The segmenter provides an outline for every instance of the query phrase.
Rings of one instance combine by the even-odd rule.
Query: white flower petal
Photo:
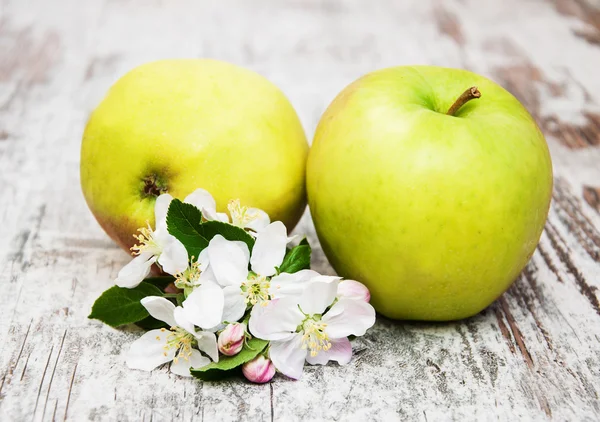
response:
[[[164,271],[172,275],[175,275],[187,269],[188,265],[188,254],[183,244],[172,235],[170,241],[165,245],[163,250],[158,259],[158,263]]]
[[[330,282],[312,282],[307,286],[299,300],[300,309],[307,315],[322,314],[328,306],[330,306],[335,299],[339,282],[337,281]]]
[[[296,234],[287,238],[287,243],[291,243],[296,241],[305,237],[305,236],[297,234]]]
[[[246,280],[248,275],[248,260],[249,252],[246,244],[242,242],[235,242],[229,241],[220,235],[216,235],[210,242],[207,248],[210,266],[218,283],[222,286],[240,286],[242,282]]]
[[[205,219],[209,221],[218,221],[222,222],[229,223],[229,218],[227,214],[223,213],[219,213],[214,209],[202,208],[202,214]]]
[[[197,262],[198,262],[200,267],[199,267],[201,271],[205,271],[209,265],[209,261],[208,248],[204,248],[200,253],[198,257],[197,258]]]
[[[223,289],[224,297],[224,308],[222,320],[230,322],[235,322],[242,318],[246,310],[246,302],[240,288],[235,286],[228,286]]]
[[[272,299],[287,297],[289,296],[300,297],[308,284],[313,279],[320,276],[320,274],[312,270],[302,270],[295,273],[282,273],[272,278],[270,284],[269,293]]]
[[[163,228],[166,230],[166,218],[169,206],[173,198],[170,194],[161,194],[156,198],[154,210],[155,218],[155,230],[159,230]]]
[[[175,320],[174,315],[175,305],[171,302],[163,297],[153,296],[149,296],[141,299],[140,303],[144,306],[151,316],[157,319],[166,323],[171,327],[178,325]]]
[[[363,284],[357,281],[348,279],[340,282],[337,293],[338,297],[344,297],[361,300],[368,302],[370,301],[370,293],[367,287]]]
[[[119,271],[115,283],[117,286],[125,288],[136,288],[150,272],[151,267],[156,260],[151,253],[143,253],[133,259]]]
[[[167,337],[172,333],[168,330],[155,329],[147,332],[132,344],[126,354],[126,362],[128,367],[132,369],[137,369],[149,371],[163,364],[172,360],[175,354],[176,350],[173,348],[167,351],[165,357],[165,351],[164,347],[167,343]]]
[[[193,205],[200,210],[207,209],[212,211],[216,210],[216,202],[211,194],[207,191],[203,189],[197,189],[187,196],[184,200],[184,202]]]
[[[252,271],[264,276],[273,276],[276,272],[276,267],[280,266],[286,253],[287,237],[287,231],[282,222],[277,221],[268,225],[267,227],[256,234],[256,241],[252,251],[251,262]]]
[[[244,259],[247,264],[246,268],[250,260],[250,252],[246,243],[242,241],[230,241],[235,245],[241,250],[244,255]]]
[[[200,285],[201,284],[206,281],[215,282],[216,284],[216,277],[209,263],[208,248],[204,248],[200,253],[198,259],[199,265],[201,272],[200,277],[198,281]]]
[[[209,356],[213,361],[218,362],[219,360],[218,348],[216,335],[214,333],[206,331],[202,331],[195,334],[198,344],[198,348]]]
[[[252,308],[251,315],[249,322],[249,328],[252,335],[265,340],[281,340],[290,337],[290,333],[294,333],[304,318],[304,314],[298,309],[297,302],[290,298],[272,300],[265,306],[261,304],[257,304]]]
[[[270,218],[266,212],[258,208],[254,208],[250,207],[247,211],[248,214],[256,216],[246,224],[245,227],[250,229],[256,232],[258,232],[266,228],[270,223]]]
[[[351,299],[343,297],[322,317],[322,322],[327,323],[326,333],[333,339],[345,337],[350,335],[361,336],[365,334],[366,330],[374,325],[376,316],[374,308],[368,303],[362,300]]]
[[[224,297],[222,289],[215,283],[207,281],[202,284],[191,293],[183,303],[183,308],[187,319],[196,325],[202,328],[210,328],[219,324],[222,320],[224,301]]]
[[[215,220],[227,223],[229,223],[229,216],[225,213],[216,213],[216,217]]]
[[[185,311],[180,305],[173,310],[173,315],[175,323],[174,325],[178,326],[182,328],[188,332],[194,334],[196,330],[193,323],[189,320]]]
[[[170,371],[175,374],[180,376],[189,377],[191,376],[190,369],[193,368],[200,368],[210,363],[210,359],[203,356],[201,354],[198,350],[192,349],[191,352],[192,354],[186,360],[182,357],[178,358],[176,363],[175,361],[171,364]]]
[[[330,340],[331,344],[331,348],[328,351],[320,350],[317,355],[313,357],[308,352],[306,359],[308,363],[315,365],[317,364],[324,365],[330,360],[337,361],[340,365],[344,365],[350,362],[352,355],[352,347],[347,337]]]
[[[270,347],[269,356],[274,365],[280,372],[289,377],[294,379],[298,379],[301,377],[305,360],[307,355],[307,350],[302,348],[302,334],[297,333],[285,341],[272,341]]]
[[[210,265],[203,271],[202,271],[198,280],[198,284],[202,284],[206,282],[210,282],[218,284],[216,280],[217,280],[215,274],[214,274],[211,266]]]

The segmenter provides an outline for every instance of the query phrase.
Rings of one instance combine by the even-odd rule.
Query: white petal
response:
[[[163,297],[153,296],[149,296],[141,299],[140,303],[144,306],[151,316],[157,319],[166,323],[171,327],[178,325],[175,320],[174,315],[175,305],[171,302]]]
[[[246,280],[248,275],[248,260],[249,252],[246,244],[242,242],[235,242],[229,241],[220,235],[216,235],[210,242],[207,248],[210,266],[218,283],[223,286],[240,286],[242,282]]]
[[[207,268],[206,269],[202,271],[198,280],[198,284],[202,284],[206,282],[210,282],[218,284],[217,279],[210,265],[209,264]]]
[[[201,271],[205,271],[206,269],[209,265],[209,261],[208,248],[204,248],[200,253],[198,257],[197,258],[197,262],[199,263]]]
[[[191,377],[190,368],[200,368],[210,363],[210,359],[203,356],[201,354],[198,350],[192,349],[191,354],[187,360],[183,358],[179,358],[171,364],[170,371],[175,374],[180,376]]]
[[[174,325],[178,326],[182,328],[188,332],[194,334],[196,330],[193,323],[189,320],[185,311],[180,305],[173,310],[173,316],[175,321]]]
[[[348,280],[342,280],[339,285],[337,295],[340,297],[346,297],[354,299],[363,300],[369,303],[370,299],[370,293],[367,287],[363,284],[358,281],[346,279]]]
[[[304,320],[304,314],[298,309],[297,302],[289,297],[282,299],[278,299],[268,302],[266,306],[259,304],[255,305],[252,309],[249,324],[249,328],[252,335],[265,340],[281,340],[290,337],[290,333],[294,333],[299,324]]]
[[[225,213],[216,213],[214,220],[220,221],[222,222],[229,223],[229,216]]]
[[[287,230],[281,221],[275,221],[256,234],[256,241],[252,251],[251,262],[252,271],[264,276],[273,276],[276,272],[276,267],[280,266],[286,253],[287,237]]]
[[[207,209],[212,210],[212,211],[216,210],[216,202],[211,194],[207,191],[203,189],[197,189],[187,196],[184,200],[184,202],[193,205],[200,210]]]
[[[255,215],[255,217],[246,224],[245,227],[250,229],[256,232],[258,232],[266,228],[270,223],[270,218],[266,212],[258,208],[254,208],[250,207],[252,208],[248,208],[247,213],[251,215]]]
[[[243,296],[240,288],[235,286],[228,286],[223,289],[224,297],[224,307],[222,321],[235,322],[242,318],[246,310],[246,304],[244,296]]]
[[[305,236],[299,234],[295,234],[287,238],[287,243],[291,243],[296,241],[305,237]]]
[[[233,244],[237,246],[241,250],[244,255],[245,262],[249,264],[250,258],[250,252],[246,243],[242,241],[231,241]]]
[[[322,314],[328,306],[330,306],[335,299],[339,282],[337,280],[332,282],[312,282],[307,286],[299,300],[300,309],[306,314],[310,315],[317,314]]]
[[[214,333],[206,331],[202,331],[195,334],[198,344],[198,348],[209,356],[213,361],[218,362],[219,360],[217,341],[216,335]]]
[[[132,288],[136,287],[147,277],[150,272],[151,267],[156,260],[151,253],[143,253],[133,259],[119,271],[115,283],[117,286],[125,288]]]
[[[227,223],[229,223],[229,218],[227,214],[223,213],[219,213],[214,209],[203,208],[202,210],[202,214],[205,219],[209,221],[219,221]]]
[[[302,270],[295,273],[282,273],[276,276],[271,279],[269,293],[272,298],[281,298],[291,296],[297,297],[299,298],[310,281],[315,278],[320,276],[320,274],[312,270]]]
[[[187,319],[196,325],[202,328],[210,328],[219,324],[222,320],[224,301],[224,297],[222,289],[216,284],[211,282],[204,282],[191,293],[183,303],[183,306]]]
[[[208,248],[204,248],[200,253],[198,259],[200,266],[201,273],[198,281],[200,285],[201,284],[206,281],[215,282],[216,284],[216,277],[211,268],[209,258],[208,252]]]
[[[331,340],[331,348],[326,351],[320,350],[317,355],[313,357],[308,353],[306,358],[307,362],[314,365],[316,364],[325,365],[329,360],[337,361],[340,365],[344,365],[350,362],[352,355],[352,349],[350,341],[345,337]]]
[[[323,317],[321,320],[327,324],[326,332],[332,339],[346,337],[350,335],[360,336],[364,335],[367,329],[374,325],[376,316],[374,308],[368,303],[362,300],[351,299],[342,297],[338,301]]]
[[[162,194],[156,198],[154,211],[155,215],[155,231],[163,228],[166,230],[166,218],[169,206],[173,198],[170,194]]]
[[[302,348],[302,334],[297,333],[286,341],[272,341],[270,347],[269,356],[276,368],[285,375],[294,379],[298,379],[301,377],[305,360],[307,355],[307,350]]]
[[[187,269],[188,265],[188,254],[183,244],[171,235],[172,239],[164,246],[164,248],[158,259],[158,263],[164,271],[172,275],[175,275]]]
[[[166,352],[166,357],[164,347],[167,343],[167,337],[172,333],[168,330],[155,329],[147,332],[143,335],[131,345],[126,355],[126,362],[128,367],[132,369],[139,369],[149,371],[163,364],[172,360],[176,351],[174,347]]]

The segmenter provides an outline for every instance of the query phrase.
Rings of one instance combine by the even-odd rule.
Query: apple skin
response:
[[[307,165],[307,189],[309,205],[320,242],[330,262],[339,275],[364,282],[371,291],[371,302],[378,312],[392,319],[441,321],[462,319],[477,314],[507,290],[531,257],[541,236],[550,205],[552,186],[552,165],[546,141],[530,114],[509,92],[486,78],[464,70],[427,66],[385,68],[366,75],[344,89],[324,113],[317,128]],[[445,114],[459,96],[472,85],[479,88],[481,98],[468,101],[453,117]]]
[[[101,226],[125,250],[136,241],[132,236],[139,227],[154,223],[154,205],[156,196],[165,191],[181,200],[197,188],[205,188],[215,197],[218,211],[225,211],[229,200],[239,198],[243,205],[261,208],[267,212],[273,221],[282,220],[291,231],[306,207],[305,182],[305,167],[308,145],[303,129],[295,111],[283,93],[265,78],[249,70],[217,60],[186,59],[157,61],[139,66],[125,75],[115,84],[92,114],[84,132],[81,151],[81,184],[86,201]]]

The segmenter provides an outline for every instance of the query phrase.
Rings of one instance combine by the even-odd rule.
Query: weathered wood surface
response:
[[[598,420],[600,416],[600,191],[600,18],[597,0],[319,1],[247,1],[202,2],[178,0],[0,0],[0,286],[0,419],[4,421],[97,420],[449,420],[506,420],[515,419]],[[302,380],[295,382],[279,377],[270,385],[256,386],[237,380],[214,384],[175,377],[163,369],[148,373],[126,369],[121,351],[140,334],[133,329],[115,330],[86,318],[93,300],[110,285],[118,270],[128,259],[97,226],[83,201],[78,178],[80,137],[88,114],[116,78],[139,63],[165,57],[214,57],[245,65],[267,76],[287,93],[311,136],[320,115],[337,92],[359,75],[383,66],[423,63],[469,68],[498,80],[526,104],[547,134],[555,165],[556,185],[552,209],[541,243],[529,266],[509,291],[486,311],[466,321],[447,324],[398,323],[381,318],[366,337],[355,341],[356,355],[349,366],[308,367]],[[309,231],[312,244],[318,245],[308,215],[297,230]],[[331,271],[322,253],[317,253],[314,262],[319,271]]]

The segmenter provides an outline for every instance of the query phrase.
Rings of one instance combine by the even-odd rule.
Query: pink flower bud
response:
[[[218,348],[221,353],[227,356],[232,356],[238,354],[242,350],[244,343],[246,327],[244,323],[233,323],[226,326],[226,328],[219,334],[218,341]]]
[[[271,360],[267,358],[262,355],[260,355],[252,360],[242,365],[242,371],[244,376],[250,381],[254,383],[265,383],[270,381],[273,377],[275,373],[275,367]]]
[[[353,280],[342,280],[338,286],[337,297],[344,297],[361,300],[368,302],[370,301],[370,293],[367,287],[363,284],[357,281]]]

